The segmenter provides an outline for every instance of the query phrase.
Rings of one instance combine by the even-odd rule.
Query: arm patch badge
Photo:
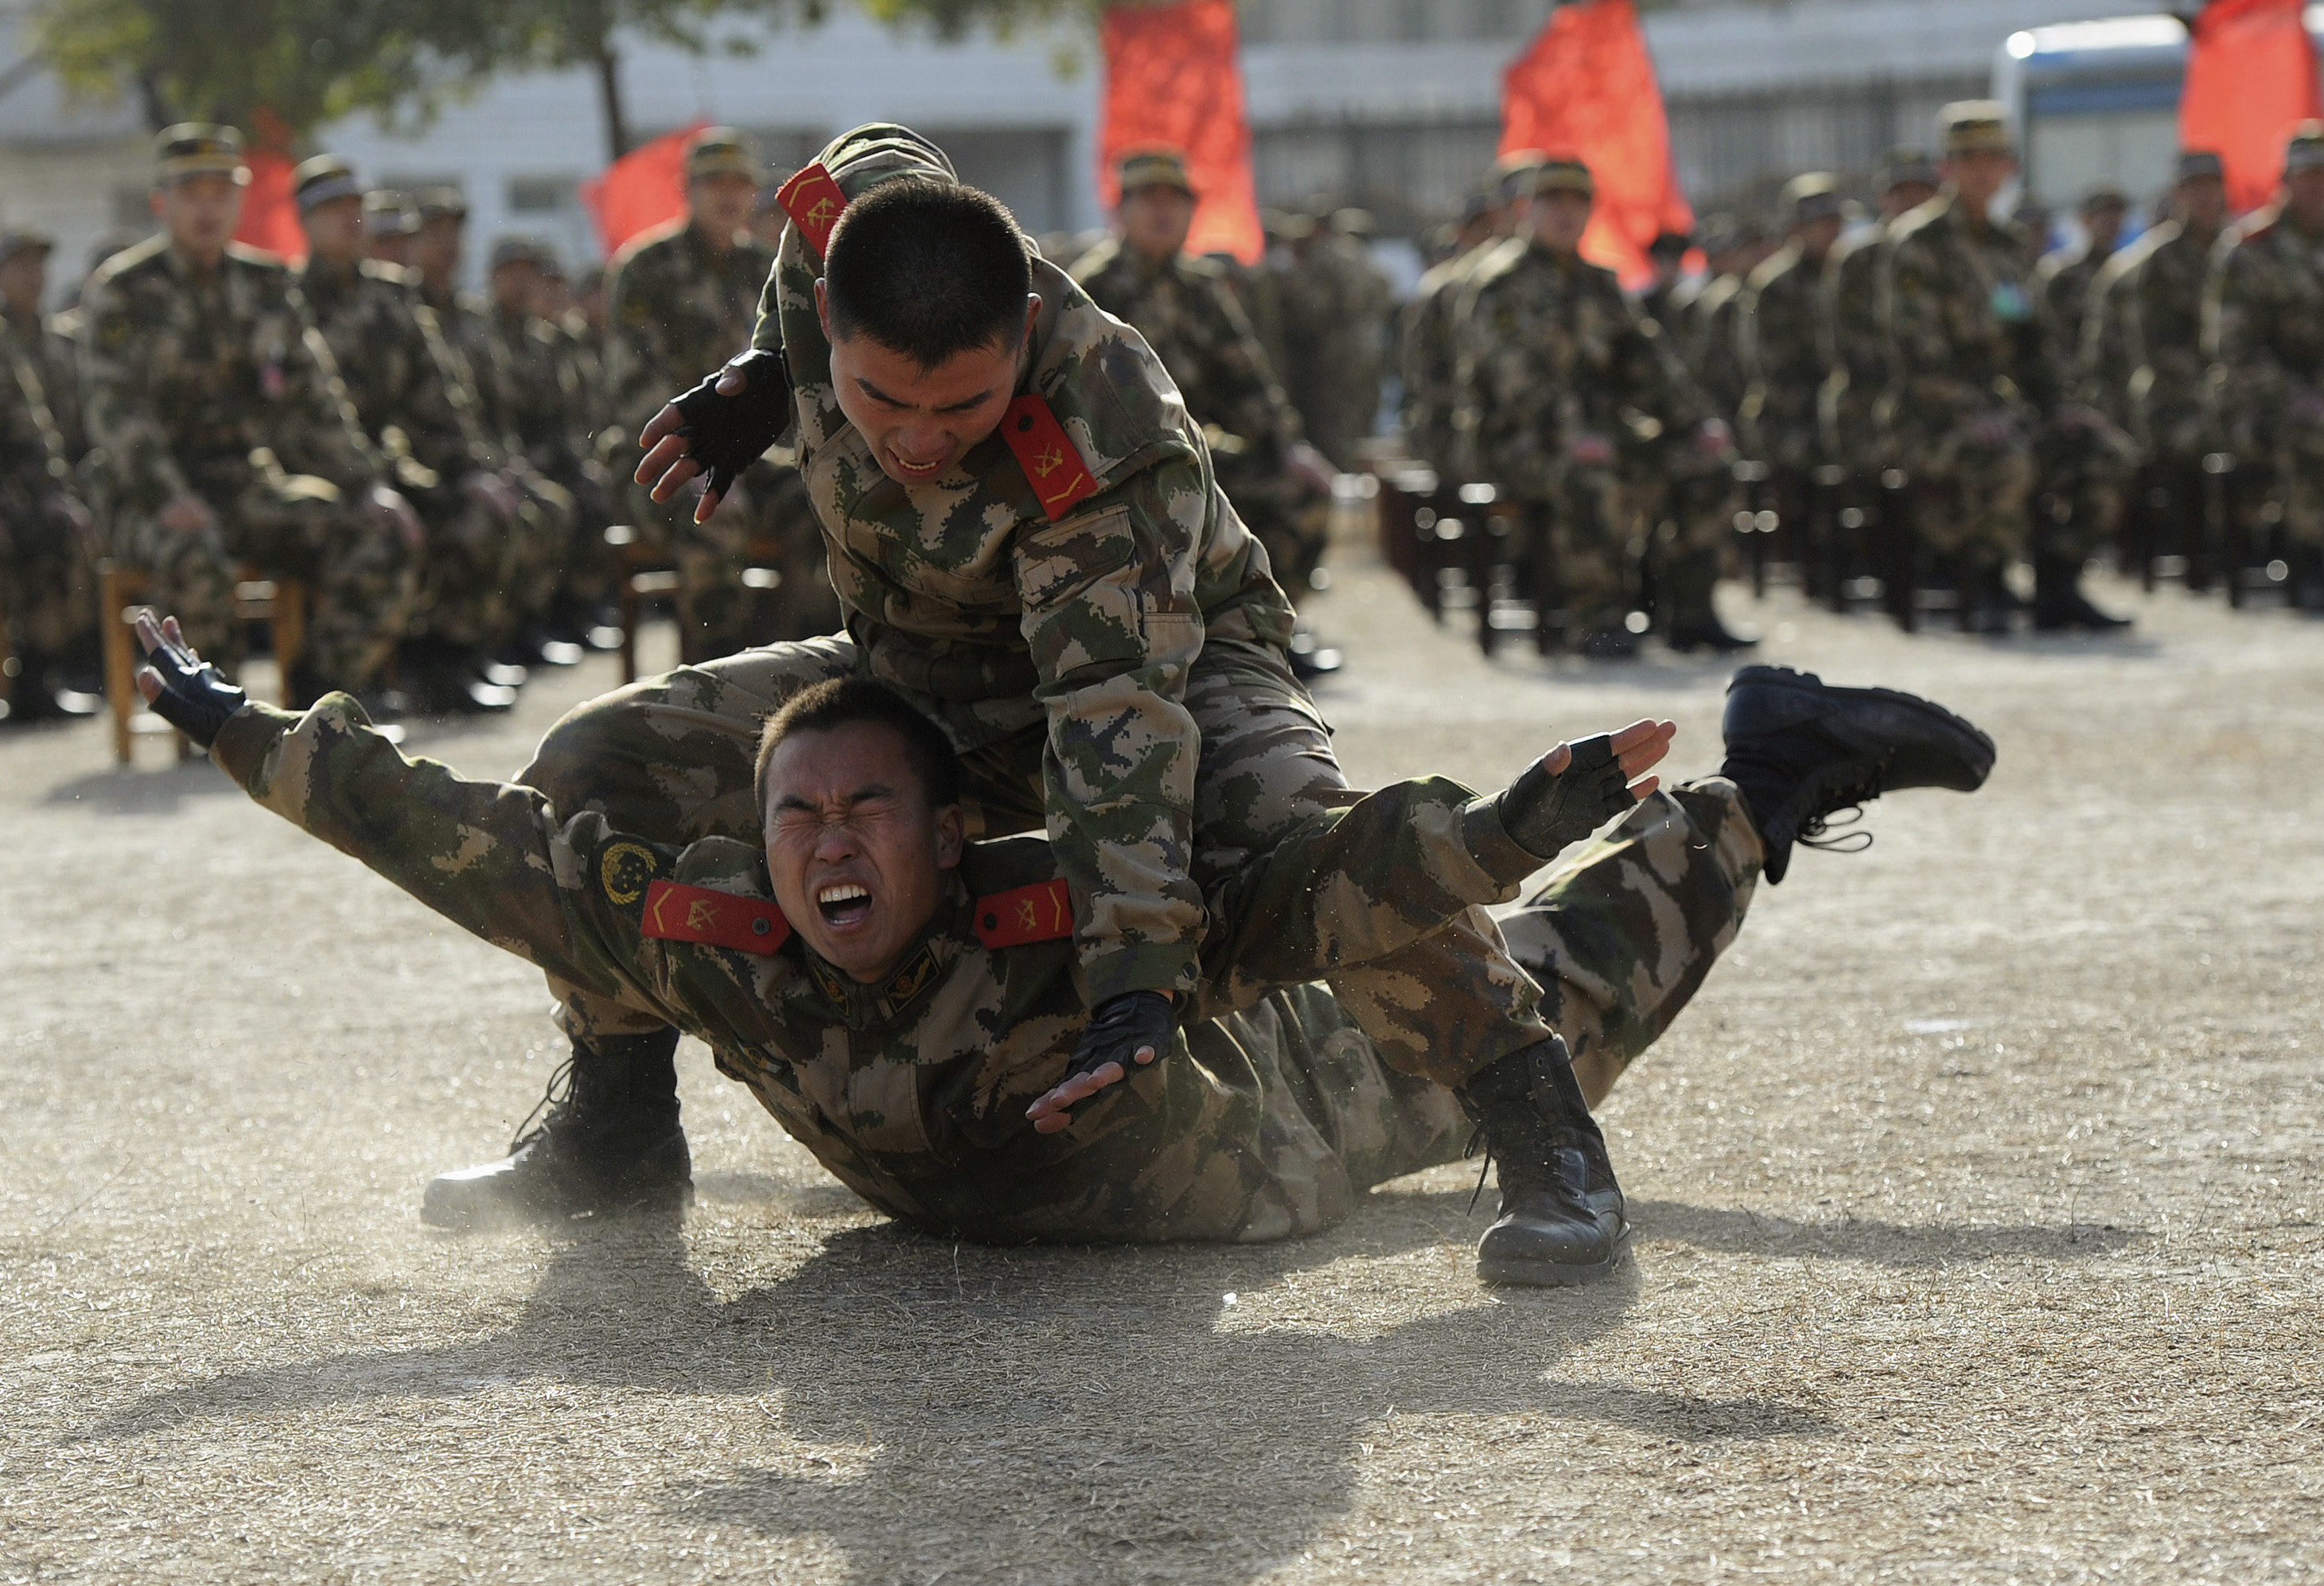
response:
[[[657,880],[648,889],[642,916],[643,934],[650,938],[704,944],[762,955],[773,954],[793,934],[787,919],[774,903],[712,890]]]
[[[776,199],[819,259],[825,253],[831,231],[849,200],[824,165],[816,161],[798,171],[779,189]]]
[[[1068,886],[1063,877],[982,897],[976,900],[973,918],[976,936],[988,950],[1071,937],[1074,928]]]
[[[1017,396],[1006,409],[1001,434],[1025,474],[1049,520],[1056,522],[1099,488],[1074,444],[1044,399],[1036,393]]]

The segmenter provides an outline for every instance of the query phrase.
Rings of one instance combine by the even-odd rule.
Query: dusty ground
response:
[[[429,1174],[495,1151],[556,1061],[539,979],[150,742],[121,774],[92,727],[0,737],[0,1575],[9,1579],[1130,1581],[1704,1580],[1741,1573],[1864,1580],[2306,1579],[2324,1575],[2324,1146],[2319,1140],[2318,898],[2324,890],[2324,626],[2226,612],[2165,591],[2128,643],[1969,642],[1748,602],[1776,659],[1933,694],[1993,731],[2002,761],[1982,796],[1909,795],[1875,807],[1878,845],[1854,859],[1805,854],[1665,1041],[1631,1072],[1606,1112],[1641,1234],[1634,1268],[1598,1292],[1487,1294],[1471,1278],[1467,1176],[1451,1168],[1389,1186],[1334,1236],[1281,1248],[1034,1251],[953,1248],[871,1218],[690,1047],[680,1061],[703,1198],[684,1228],[447,1239],[415,1217]],[[1711,768],[1722,668],[1665,659],[1620,671],[1478,660],[1378,575],[1355,572],[1323,611],[1354,660],[1324,698],[1359,781],[1433,768],[1490,782],[1555,737],[1657,710],[1682,720],[1681,770]],[[512,723],[414,733],[413,743],[479,774],[511,774],[557,709],[612,680],[605,661],[535,687]]]

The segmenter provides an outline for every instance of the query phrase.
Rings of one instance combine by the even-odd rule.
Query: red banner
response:
[[[1100,189],[1109,208],[1118,200],[1115,163],[1121,152],[1142,145],[1162,145],[1183,151],[1199,202],[1186,247],[1191,253],[1227,252],[1249,264],[1264,253],[1238,54],[1238,34],[1231,0],[1184,0],[1180,4],[1111,6],[1102,24],[1107,91],[1098,153]]]
[[[293,163],[288,157],[266,149],[251,149],[245,156],[252,178],[244,191],[241,217],[233,239],[237,242],[272,252],[290,261],[304,260],[309,249],[292,191]]]
[[[684,171],[686,141],[708,123],[700,121],[645,143],[614,162],[600,177],[582,184],[580,195],[595,221],[608,258],[636,234],[687,214]]]
[[[1691,231],[1693,217],[1674,172],[1664,102],[1631,0],[1582,0],[1559,7],[1527,51],[1504,71],[1502,154],[1530,149],[1582,160],[1591,169],[1596,187],[1596,206],[1580,252],[1634,284],[1649,272],[1645,248],[1658,233]]]
[[[2229,204],[2237,213],[2255,208],[2273,198],[2280,180],[2286,136],[2296,123],[2320,115],[2316,52],[2303,22],[2303,0],[2212,0],[2190,25],[2192,39],[2180,109],[2181,147],[2217,152],[2224,160]]]

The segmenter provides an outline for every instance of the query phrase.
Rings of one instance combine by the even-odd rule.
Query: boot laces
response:
[[[520,1125],[507,1153],[512,1157],[530,1146],[555,1133],[573,1107],[575,1057],[569,1055],[552,1073],[541,1098]]]
[[[1801,821],[1794,841],[1798,845],[1834,853],[1859,853],[1871,846],[1875,837],[1869,831],[1844,829],[1856,827],[1864,816],[1863,806],[1880,796],[1882,766],[1867,763],[1836,782],[1818,801],[1819,807]],[[1833,827],[1844,828],[1836,835],[1831,834]]]

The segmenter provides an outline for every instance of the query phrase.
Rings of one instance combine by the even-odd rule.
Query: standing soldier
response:
[[[0,530],[11,542],[10,643],[17,668],[12,687],[13,721],[93,713],[100,701],[96,533],[72,481],[88,450],[80,408],[77,345],[69,330],[42,314],[53,239],[35,229],[0,233],[0,400],[14,410],[6,420],[16,485],[6,511],[13,522]]]
[[[1941,114],[1944,150],[1941,195],[1900,220],[1886,259],[1885,319],[1895,356],[1898,388],[1895,420],[1898,459],[1914,482],[1916,532],[1954,571],[1965,631],[2006,633],[2012,602],[2004,573],[2023,548],[2034,467],[2031,443],[2036,414],[2050,401],[2052,376],[2023,240],[2011,223],[1988,207],[2016,170],[2015,147],[1999,102],[1967,101],[1948,105]]]
[[[1811,542],[1820,525],[1809,508],[1816,474],[1824,458],[1818,419],[1819,398],[1829,371],[1817,326],[1824,297],[1824,272],[1845,220],[1837,181],[1825,172],[1797,176],[1784,188],[1781,199],[1791,233],[1785,245],[1751,272],[1738,308],[1740,359],[1748,383],[1741,413],[1741,445],[1750,457],[1767,466],[1771,503],[1792,535],[1811,596],[1830,596],[1842,573],[1827,545]]]
[[[428,533],[413,621],[399,649],[399,679],[420,707],[434,715],[505,711],[516,701],[509,675],[485,675],[515,624],[511,595],[539,555],[523,542],[534,531],[478,422],[474,392],[457,373],[431,313],[420,303],[410,273],[363,256],[363,189],[350,162],[336,154],[309,158],[293,171],[293,191],[310,252],[292,274],[321,336],[332,352],[358,423],[388,466]]]
[[[1894,394],[1894,366],[1880,300],[1885,251],[1901,217],[1936,196],[1939,177],[1933,165],[1918,149],[1891,150],[1876,174],[1880,192],[1880,222],[1839,240],[1828,259],[1819,336],[1828,372],[1819,411],[1828,450],[1852,475],[1851,493],[1860,501],[1871,500],[1870,485],[1886,466],[1887,409]]]
[[[1712,415],[1665,345],[1658,327],[1640,318],[1611,272],[1582,260],[1577,251],[1595,199],[1589,167],[1572,159],[1550,159],[1536,171],[1527,233],[1484,259],[1468,281],[1459,318],[1463,420],[1481,475],[1522,507],[1524,555],[1534,561],[1544,644],[1573,643],[1584,654],[1607,659],[1635,657],[1643,623],[1632,624],[1631,563],[1615,468],[1618,445],[1646,438],[1666,444],[1672,466],[1723,477],[1731,458],[1727,427]],[[1711,622],[1710,584],[1693,587],[1705,563],[1694,556],[1674,569],[1680,587],[1670,591],[1675,641]]]
[[[1738,336],[1738,311],[1748,276],[1771,252],[1764,231],[1757,223],[1720,217],[1705,229],[1709,274],[1695,292],[1682,300],[1683,327],[1676,332],[1674,346],[1720,418],[1732,426],[1738,419],[1748,383],[1741,362]]]
[[[88,438],[106,456],[100,477],[114,551],[151,576],[153,603],[177,614],[189,641],[230,664],[243,653],[232,601],[239,565],[309,581],[316,601],[300,663],[288,679],[294,697],[309,700],[334,687],[377,696],[386,666],[410,613],[421,528],[355,420],[329,350],[313,327],[287,268],[272,256],[231,243],[248,177],[240,134],[229,127],[182,123],[157,135],[153,205],[162,233],[107,260],[86,287],[82,374]]]
[[[2036,270],[2034,279],[2043,303],[2046,325],[2057,339],[2059,362],[2070,364],[2079,352],[2088,309],[2098,275],[2117,250],[2128,204],[2118,186],[2100,182],[2087,191],[2079,211],[2086,239],[2081,244],[2045,254]]]
[[[1392,304],[1387,281],[1372,263],[1362,238],[1370,229],[1370,217],[1361,210],[1342,209],[1326,219],[1319,217],[1294,251],[1295,263],[1282,283],[1286,387],[1315,447],[1341,471],[1353,470],[1359,461],[1358,446],[1374,433],[1380,395],[1386,328]]]
[[[2094,285],[2077,373],[2080,397],[2135,435],[2144,453],[2145,479],[2190,537],[2200,533],[2204,509],[2202,459],[2219,447],[2202,326],[2205,282],[2227,217],[2223,162],[2213,151],[2190,151],[2178,155],[2168,217],[2109,261]],[[2151,494],[2141,509],[2149,514],[2145,543],[2153,541],[2155,504]]]
[[[762,167],[747,143],[733,129],[713,127],[693,134],[685,152],[687,214],[630,240],[609,265],[606,377],[612,425],[633,438],[674,391],[683,390],[750,341],[773,255],[748,235]],[[755,467],[706,523],[696,524],[689,503],[657,507],[641,490],[631,493],[631,510],[641,537],[666,550],[677,567],[681,654],[689,663],[731,654],[752,642],[752,598],[742,579],[754,531],[763,526],[780,540],[784,638],[829,631],[835,617],[820,540],[795,507],[794,467],[770,462]],[[640,454],[632,440],[617,456],[616,476],[628,475]]]
[[[1137,328],[1177,384],[1193,420],[1204,429],[1219,485],[1267,551],[1278,583],[1297,601],[1326,549],[1331,467],[1303,438],[1300,423],[1220,267],[1183,252],[1197,204],[1182,155],[1173,149],[1128,152],[1120,161],[1120,236],[1100,244],[1070,272],[1099,307]]]
[[[2273,468],[2281,489],[2292,570],[2290,594],[2298,610],[2324,613],[2324,122],[2302,122],[2288,141],[2281,200],[2242,221],[2216,254],[2207,290],[2205,348],[2219,370],[2223,415],[2233,452]]]
[[[1529,212],[1531,182],[1543,157],[1537,151],[1526,151],[1498,161],[1489,178],[1491,204],[1485,235],[1468,249],[1424,272],[1404,310],[1399,344],[1405,426],[1408,447],[1437,473],[1441,486],[1450,487],[1470,481],[1458,421],[1462,409],[1456,318],[1467,280],[1494,248],[1508,239]]]

